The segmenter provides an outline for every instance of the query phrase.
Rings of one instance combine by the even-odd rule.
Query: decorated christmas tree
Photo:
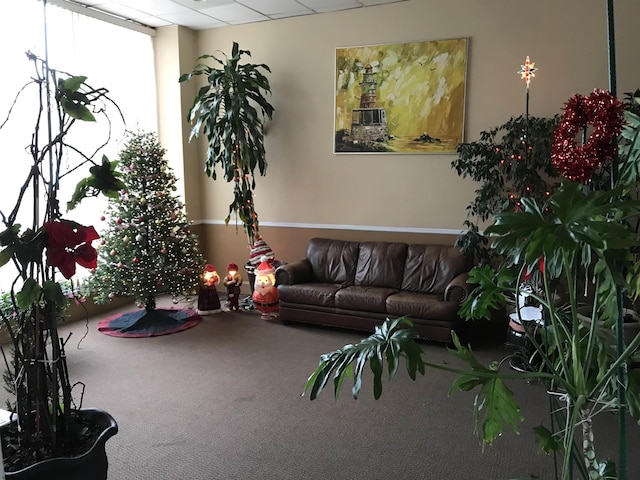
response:
[[[195,295],[204,264],[198,245],[197,236],[191,232],[183,204],[176,195],[176,179],[165,158],[165,152],[153,133],[131,133],[125,148],[119,154],[119,167],[125,188],[120,193],[120,198],[109,202],[104,220],[108,222],[108,229],[104,232],[99,251],[98,265],[88,283],[97,303],[105,303],[116,297],[133,297],[138,307],[145,309],[120,319],[118,328],[130,331],[151,326],[159,328],[170,327],[175,320],[166,316],[175,314],[174,310],[156,310],[156,297],[161,294],[171,294],[176,302],[182,296]]]

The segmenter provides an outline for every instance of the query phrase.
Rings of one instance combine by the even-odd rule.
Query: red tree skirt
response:
[[[194,311],[189,309],[158,309],[151,311],[142,309],[112,316],[98,322],[98,330],[107,335],[118,337],[130,337],[134,338],[164,335],[178,332],[195,326],[202,318]]]

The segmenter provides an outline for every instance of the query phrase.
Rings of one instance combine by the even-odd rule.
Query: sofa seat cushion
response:
[[[278,293],[280,301],[300,304],[304,304],[328,307],[335,307],[335,293],[340,290],[341,286],[336,284],[316,283],[302,283],[304,284],[282,285],[278,285]]]
[[[352,286],[340,289],[335,296],[335,304],[336,308],[348,310],[352,310],[381,313],[386,313],[386,299],[391,295],[399,291],[398,290],[389,288]]]
[[[387,313],[391,316],[397,317],[406,315],[416,317],[428,319],[436,321],[450,322],[458,317],[457,312],[460,307],[459,303],[454,301],[444,301],[441,295],[432,295],[421,293],[400,291],[391,295],[386,299],[386,305]]]

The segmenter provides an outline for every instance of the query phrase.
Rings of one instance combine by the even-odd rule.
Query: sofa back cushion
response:
[[[361,242],[359,246],[359,252],[355,277],[355,285],[360,286],[382,287],[400,289],[402,283],[405,264],[405,259],[407,252],[407,244],[403,243],[387,242]]]
[[[319,283],[334,283],[349,286],[354,285],[354,280],[356,265],[358,258],[358,242],[354,242],[321,238],[312,238],[307,245],[306,257],[310,264],[315,278]]]
[[[472,267],[472,259],[464,255],[457,247],[442,245],[409,245],[407,250],[406,261],[404,269],[404,277],[402,283],[402,290],[434,294],[444,294],[445,289],[451,280],[461,273],[469,271]]]

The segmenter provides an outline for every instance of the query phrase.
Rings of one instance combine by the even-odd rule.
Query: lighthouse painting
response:
[[[335,130],[334,153],[455,153],[457,145],[463,141],[463,137],[467,60],[467,38],[458,39],[356,47],[336,48],[335,95]]]

